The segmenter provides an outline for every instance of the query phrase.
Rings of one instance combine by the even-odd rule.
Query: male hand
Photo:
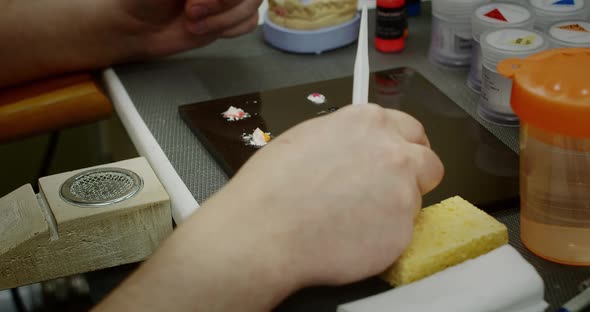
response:
[[[380,273],[399,257],[411,241],[414,219],[421,206],[421,196],[430,191],[441,181],[444,167],[430,147],[422,126],[417,120],[404,113],[370,104],[346,107],[328,116],[310,120],[284,133],[254,155],[224,189],[213,198],[212,203],[216,208],[203,212],[217,215],[234,236],[255,237],[257,254],[282,261],[283,267],[292,274],[284,278],[296,281],[298,286],[347,283]]]
[[[269,311],[293,292],[304,286],[348,283],[380,273],[398,257],[410,242],[414,219],[421,206],[421,195],[433,189],[441,180],[444,170],[438,158],[431,150],[421,124],[406,114],[372,105],[348,106],[330,115],[308,121],[284,133],[254,155],[225,187],[205,203],[193,216],[183,223],[149,260],[99,307],[99,311]]]
[[[203,46],[219,38],[227,38],[237,36],[250,31],[256,27],[258,18],[258,10],[261,0],[86,0],[78,1],[60,0],[18,1],[0,0],[0,42],[11,44],[10,49],[0,49],[0,88],[43,77],[77,71],[102,68],[128,61],[161,56]]]
[[[101,10],[111,14],[116,11],[116,20],[115,25],[120,25],[123,30],[134,38],[139,53],[145,52],[149,56],[155,56],[164,55],[202,46],[207,44],[219,38],[229,38],[241,35],[254,29],[258,21],[258,8],[263,0],[123,0],[109,0],[106,7]]]

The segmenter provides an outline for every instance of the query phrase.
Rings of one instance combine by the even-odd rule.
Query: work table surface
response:
[[[353,45],[319,55],[300,55],[281,52],[266,45],[262,40],[262,30],[260,26],[255,32],[236,39],[219,41],[207,47],[149,63],[130,64],[116,67],[115,71],[143,119],[178,173],[193,195],[199,202],[203,202],[227,182],[228,178],[178,115],[178,106],[190,103],[348,76],[352,74],[356,46]],[[414,68],[434,84],[469,114],[516,152],[518,148],[518,129],[501,127],[483,121],[475,115],[478,96],[466,87],[467,69],[453,70],[436,67],[429,62],[427,56],[430,39],[430,16],[428,12],[417,18],[410,18],[410,30],[406,50],[399,54],[382,54],[373,49],[372,37],[369,42],[371,71],[405,66]],[[546,285],[546,299],[553,310],[576,294],[578,284],[584,279],[590,277],[590,268],[572,267],[551,263],[533,255],[522,246],[519,237],[518,207],[510,207],[493,215],[508,226],[511,244],[521,252],[525,258],[535,266],[543,277]],[[291,298],[278,309],[281,311],[335,311],[335,305],[383,290],[381,286],[369,281],[342,288],[324,288],[307,290]],[[369,34],[374,33],[374,20],[370,11]],[[485,286],[486,281],[481,281],[481,287]],[[429,11],[428,5],[424,11]]]

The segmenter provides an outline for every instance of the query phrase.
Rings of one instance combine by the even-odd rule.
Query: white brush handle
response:
[[[368,104],[369,82],[369,71],[368,46],[367,6],[365,4],[362,9],[361,22],[359,33],[357,52],[354,67],[353,90],[352,104]]]

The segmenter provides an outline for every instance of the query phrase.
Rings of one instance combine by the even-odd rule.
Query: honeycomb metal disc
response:
[[[106,206],[117,203],[132,197],[140,191],[143,186],[143,180],[135,173],[129,170],[120,168],[99,168],[81,172],[71,177],[62,184],[60,192],[61,197],[66,201],[74,205],[88,207]]]

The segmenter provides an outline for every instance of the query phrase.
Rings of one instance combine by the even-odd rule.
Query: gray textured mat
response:
[[[137,109],[185,183],[197,200],[202,202],[227,182],[226,176],[180,118],[177,109],[179,105],[246,93],[347,76],[352,74],[355,45],[320,55],[298,55],[282,53],[263,44],[260,29],[255,33],[232,40],[219,41],[205,48],[147,64],[131,64],[115,68]],[[371,70],[379,70],[403,66],[409,66],[419,71],[459,105],[516,152],[518,148],[518,129],[499,127],[481,120],[475,115],[477,96],[466,87],[467,70],[448,70],[435,67],[427,61],[427,51],[430,40],[430,16],[426,15],[410,21],[410,34],[406,51],[400,54],[381,54],[370,48]],[[590,276],[590,268],[576,268],[550,263],[531,254],[522,246],[519,239],[518,210],[512,209],[495,214],[497,218],[509,227],[511,243],[540,271],[546,283],[546,298],[551,304],[552,311],[576,293],[577,284]],[[374,32],[374,19],[370,18],[369,32]],[[312,302],[305,311],[313,311]]]

